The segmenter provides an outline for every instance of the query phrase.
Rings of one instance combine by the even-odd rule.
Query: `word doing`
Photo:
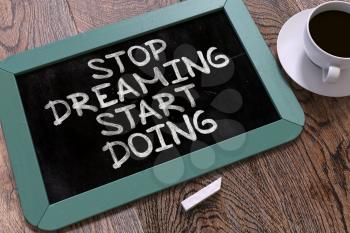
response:
[[[176,125],[170,121],[153,126],[146,130],[147,133],[155,132],[157,138],[160,146],[154,150],[154,145],[149,136],[143,133],[135,133],[131,134],[128,138],[127,143],[120,141],[107,142],[102,149],[104,151],[109,151],[114,163],[112,168],[116,169],[120,168],[130,157],[132,153],[139,158],[144,159],[148,157],[153,151],[160,152],[172,148],[173,144],[166,143],[161,129],[167,126],[172,136],[173,140],[177,145],[181,144],[180,135],[189,140],[193,141],[197,141],[197,136],[196,131],[202,134],[209,134],[213,132],[218,128],[217,124],[214,120],[210,119],[206,119],[202,120],[199,125],[199,119],[200,115],[205,112],[202,110],[197,110],[193,116],[193,121],[191,121],[187,114],[183,114],[184,122],[187,128],[187,132]],[[135,139],[143,141],[143,144],[146,144],[146,148],[143,152],[136,148],[135,144]],[[124,153],[121,159],[118,159],[116,153],[118,147],[118,154]],[[137,146],[141,144],[138,140]]]

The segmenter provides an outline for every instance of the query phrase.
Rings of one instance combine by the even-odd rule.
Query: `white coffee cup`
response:
[[[323,82],[329,83],[333,83],[337,81],[341,75],[342,70],[346,69],[350,69],[350,57],[341,57],[333,55],[327,52],[318,46],[313,39],[310,32],[309,28],[310,20],[317,15],[323,12],[328,11],[334,10],[338,11],[342,11],[350,14],[350,3],[345,2],[341,1],[330,1],[322,4],[313,9],[310,14],[308,18],[304,36],[304,48],[307,55],[312,62],[323,69]],[[350,25],[349,27],[347,30],[350,30]]]

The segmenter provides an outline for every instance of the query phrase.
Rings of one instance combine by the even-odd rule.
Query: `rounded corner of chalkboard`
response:
[[[303,112],[302,115],[303,115],[302,117],[304,120],[302,121],[300,121],[300,117],[298,122],[292,122],[290,123],[294,124],[294,129],[292,134],[291,137],[290,141],[292,141],[298,138],[301,134],[304,128],[305,124],[305,119],[304,114]]]
[[[305,121],[306,121],[305,117],[305,113],[304,112],[302,108],[299,114],[299,116],[300,122],[299,122],[302,127],[306,126],[305,125]]]
[[[34,226],[35,228],[41,231],[50,232],[57,231],[64,228],[65,227],[69,225],[71,224],[61,225],[63,226],[58,226],[55,224],[51,225],[47,224],[42,224],[41,221],[35,226]]]
[[[55,206],[49,205],[43,213],[39,220],[36,224],[33,224],[29,222],[32,227],[38,230],[46,232],[56,232],[56,231],[64,229],[78,222],[82,221],[87,218],[85,217],[80,218],[77,220],[57,218],[57,213],[58,213],[56,208],[53,207]],[[59,210],[59,213],[62,213],[61,210]],[[27,223],[28,221],[26,217]],[[56,217],[52,217],[55,216],[56,216]]]
[[[294,139],[298,138],[301,134],[304,128],[304,125],[297,125],[299,126],[298,129],[298,130],[294,138]]]
[[[304,112],[302,107],[301,106],[298,102],[294,102],[297,104],[291,109],[295,109],[294,110],[288,113],[282,113],[281,116],[282,119],[294,124],[302,129],[304,128],[306,120],[305,117],[305,112]]]
[[[46,232],[51,232],[56,231],[62,228],[60,227],[55,227],[53,228],[45,226],[44,227],[40,225],[34,227],[37,228],[35,229]]]
[[[38,220],[31,219],[29,215],[25,213],[23,213],[24,218],[26,223],[30,228],[34,229],[38,230],[37,229],[46,231],[48,231],[39,227],[40,219]]]
[[[44,209],[38,208],[39,209],[34,209],[34,212],[29,210],[25,208],[22,208],[22,213],[24,217],[26,223],[29,227],[37,230],[50,231],[57,230],[55,229],[51,229],[46,227],[42,227],[41,224],[42,219],[44,218],[46,213],[47,213],[47,208],[50,206],[46,206]]]
[[[304,111],[303,111],[300,106],[300,111],[298,112],[296,117],[295,118],[294,123],[298,125],[299,127],[300,125],[301,131],[304,127],[306,122],[305,115]]]

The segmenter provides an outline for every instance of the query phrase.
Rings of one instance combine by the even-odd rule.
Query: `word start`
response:
[[[197,51],[197,59],[201,62],[195,62],[186,57],[177,58],[166,62],[153,68],[153,74],[146,78],[135,72],[126,77],[125,62],[131,62],[139,68],[150,64],[151,60],[160,61],[160,55],[165,52],[167,46],[166,42],[160,39],[153,39],[141,45],[132,46],[126,51],[122,50],[106,55],[102,58],[95,58],[88,61],[87,66],[93,70],[92,78],[102,83],[92,87],[90,93],[78,92],[70,94],[63,99],[50,100],[44,107],[45,111],[51,111],[54,120],[53,124],[58,127],[64,123],[73,113],[82,118],[84,111],[97,112],[96,122],[101,125],[101,134],[107,138],[131,132],[126,141],[118,141],[108,140],[102,147],[102,151],[109,153],[114,162],[112,167],[117,170],[129,159],[132,154],[141,159],[147,158],[153,151],[160,152],[172,148],[174,144],[181,145],[180,137],[193,141],[197,140],[197,134],[210,134],[219,127],[213,119],[204,118],[203,110],[197,109],[191,117],[185,113],[185,106],[176,104],[176,97],[180,96],[185,99],[188,108],[196,108],[196,102],[193,94],[195,86],[190,80],[196,77],[195,71],[202,73],[209,74],[213,68],[222,68],[228,65],[230,61],[226,55],[215,53],[217,47],[210,47],[205,53]],[[187,130],[181,128],[169,120],[162,120],[166,122],[153,125],[160,120],[167,118],[175,111],[181,113]],[[160,85],[166,88],[167,92],[158,93],[152,96],[152,105],[141,98],[147,96],[152,85]],[[170,68],[175,75],[171,80],[167,79],[160,70],[164,68]],[[166,142],[163,133],[164,128],[170,132],[173,142]],[[147,126],[145,132],[135,132],[138,122]],[[109,59],[116,65],[113,70],[102,65]],[[188,76],[181,76],[179,65],[186,67]],[[133,100],[133,104],[122,104],[130,96]],[[112,78],[118,74],[117,85],[112,85]],[[95,98],[96,106],[90,103],[91,97]],[[141,143],[145,145],[141,150],[135,146]],[[126,122],[117,122],[121,117],[126,118]],[[138,119],[131,113],[136,110]],[[114,93],[114,99],[107,93]],[[139,98],[139,102],[135,103],[134,98]],[[158,143],[156,147],[151,138]]]

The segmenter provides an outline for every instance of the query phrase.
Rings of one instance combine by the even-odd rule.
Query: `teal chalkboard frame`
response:
[[[298,136],[304,126],[304,114],[294,95],[285,82],[275,61],[243,3],[239,0],[189,0],[89,32],[85,33],[10,57],[0,63],[0,116],[14,175],[23,213],[29,223],[42,229],[49,230],[57,229],[70,224],[166,188],[263,151],[294,139]],[[151,168],[50,205],[47,196],[30,133],[23,108],[15,77],[20,74],[24,73],[118,42],[134,37],[203,15],[219,10],[224,10],[231,21],[273,102],[281,117],[280,120],[200,150]],[[191,161],[200,155],[203,162],[211,156],[210,151],[216,151],[215,163],[207,168],[201,169],[194,167]],[[183,171],[180,177],[171,177],[179,170]],[[155,169],[158,176],[162,176],[164,180],[160,181],[155,178]]]

